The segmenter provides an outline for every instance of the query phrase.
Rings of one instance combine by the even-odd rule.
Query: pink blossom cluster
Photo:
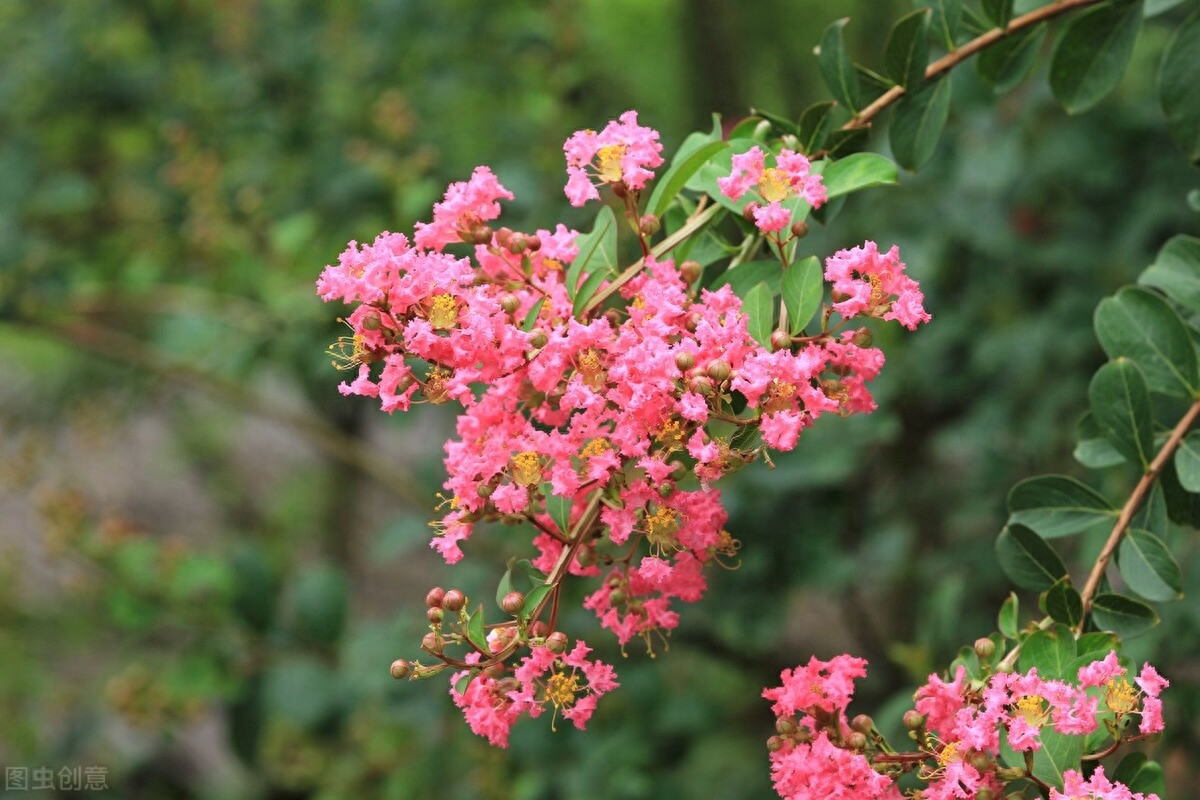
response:
[[[595,181],[611,185],[623,184],[627,189],[641,190],[653,176],[652,170],[663,163],[658,132],[651,128],[637,125],[637,112],[630,110],[620,115],[619,121],[610,121],[602,131],[583,130],[575,133],[564,144],[568,177],[565,193],[572,205],[581,207],[589,200],[600,200]]]
[[[895,245],[886,253],[881,254],[874,242],[868,241],[862,246],[839,251],[826,260],[825,277],[833,286],[834,309],[846,319],[865,314],[887,320],[895,320],[912,331],[920,323],[929,321],[931,317],[923,308],[924,297],[916,282],[904,273],[905,265],[899,260],[898,249]]]
[[[1158,795],[1154,793],[1133,792],[1125,785],[1110,780],[1106,777],[1103,766],[1097,766],[1091,777],[1085,781],[1079,771],[1069,770],[1064,771],[1064,786],[1061,791],[1056,788],[1051,788],[1048,800],[1159,800]]]
[[[806,666],[781,672],[781,686],[764,690],[763,697],[773,702],[772,710],[779,721],[778,729],[790,732],[770,754],[772,778],[776,790],[784,800],[822,800],[833,797],[855,800],[900,800],[900,792],[891,778],[874,770],[866,755],[846,747],[845,740],[850,732],[845,712],[854,692],[854,681],[866,675],[866,660],[840,654],[827,662],[812,657]]]
[[[456,673],[451,680],[451,695],[456,705],[460,707],[471,730],[495,746],[506,747],[511,727],[524,713],[535,719],[548,709],[570,721],[579,729],[583,729],[595,710],[598,698],[618,686],[615,672],[610,665],[586,657],[592,650],[580,639],[568,653],[555,653],[545,646],[534,646],[509,677],[494,678],[480,673],[460,692],[455,688],[458,682],[470,675],[468,671]],[[468,663],[478,663],[481,655],[472,652],[467,658]]]
[[[728,177],[718,178],[718,187],[724,195],[736,202],[750,190],[763,201],[751,209],[756,226],[764,233],[776,233],[792,225],[793,211],[786,203],[800,197],[815,209],[826,201],[826,192],[821,176],[810,172],[810,163],[804,155],[784,148],[776,157],[774,167],[766,167],[766,154],[757,145],[742,153],[732,157],[732,172]]]

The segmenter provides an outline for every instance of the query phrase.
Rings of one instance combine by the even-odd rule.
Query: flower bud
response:
[[[867,745],[867,737],[862,733],[855,731],[850,733],[846,736],[844,741],[847,748],[856,751],[861,751],[865,749]]]
[[[835,289],[831,291],[831,300],[835,303],[840,303],[852,298],[850,294]]]
[[[426,598],[426,604],[430,607],[439,607],[442,605],[445,594],[445,590],[440,587],[436,587],[428,591]]]
[[[454,613],[461,611],[466,604],[467,599],[463,592],[457,589],[451,589],[445,593],[442,604],[445,609]]]
[[[1005,783],[1018,780],[1027,776],[1023,767],[1013,766],[1011,767],[1001,767],[996,770],[995,774],[998,780]]]
[[[694,334],[698,328],[702,318],[699,312],[692,311],[685,319],[684,326],[687,331]]]
[[[509,238],[506,248],[509,252],[515,255],[519,255],[527,249],[528,245],[528,239],[525,234],[517,232],[512,234]]]
[[[729,378],[730,372],[730,365],[725,360],[719,360],[711,363],[707,369],[707,374],[710,379],[717,383],[723,382]]]
[[[979,788],[974,795],[975,800],[995,800],[995,792],[990,788],[985,786]],[[1019,799],[1019,795],[1016,796],[1010,795],[1015,800]]]
[[[548,634],[549,629],[545,622],[539,620],[532,625],[529,630],[529,635],[533,638],[544,638]]]
[[[902,718],[903,724],[906,729],[915,731],[921,728],[925,722],[925,716],[913,709],[906,711]]]
[[[985,752],[973,751],[966,760],[976,771],[982,773],[987,770],[993,765],[993,761]]]
[[[382,323],[380,312],[376,309],[370,309],[364,313],[362,320],[362,326],[365,330],[372,331],[376,331],[381,327]]]
[[[794,720],[785,716],[784,718],[778,718],[776,722],[776,729],[779,734],[786,736],[790,735],[796,731],[797,726]]]
[[[401,680],[407,677],[411,674],[412,670],[411,664],[405,659],[397,659],[391,663],[390,671],[391,675],[395,680]]]
[[[500,304],[505,313],[512,315],[520,308],[520,302],[519,298],[512,294],[504,294],[500,300]]]
[[[706,376],[701,375],[694,378],[689,382],[689,386],[690,390],[706,397],[713,393],[713,385],[711,380]]]
[[[439,607],[431,607],[427,609],[427,618],[430,623],[435,625],[442,624],[444,617],[444,610]]]
[[[545,331],[540,328],[534,328],[531,332],[530,345],[535,348],[538,349],[545,347],[548,342],[548,336]]]
[[[785,741],[781,736],[775,735],[777,736],[771,736],[767,741],[767,749],[771,752],[776,752],[782,749],[785,745]]]
[[[1002,674],[1012,674],[1015,670],[1014,665],[1004,662],[1006,661],[1001,661],[995,668],[995,672]]]
[[[744,206],[742,214],[745,220],[749,222],[754,222],[755,220],[754,213],[762,207],[761,203],[755,201],[751,201]]]
[[[533,252],[540,250],[542,243],[540,236],[536,234],[531,234],[526,237],[528,249]]]
[[[856,330],[851,340],[854,345],[861,348],[869,347],[873,341],[873,332],[868,328],[862,327]]]
[[[793,236],[797,238],[803,238],[809,231],[809,227],[806,222],[802,220],[799,220],[793,223],[790,230]]]
[[[476,492],[478,496],[485,499],[490,497],[494,491],[493,487],[487,484],[482,484],[477,487]]]
[[[781,351],[790,348],[792,339],[790,335],[785,331],[781,330],[775,330],[770,337],[770,345],[773,352]]]
[[[440,635],[431,631],[425,634],[422,640],[421,647],[428,652],[437,655],[442,652],[442,641]]]
[[[659,218],[653,214],[646,214],[641,216],[639,223],[639,229],[642,234],[646,236],[652,236],[658,233],[662,227]]]
[[[614,182],[609,184],[615,196],[623,200],[628,195],[629,189],[622,179],[621,181]]]
[[[577,563],[582,567],[588,567],[594,565],[597,559],[597,553],[595,547],[589,544],[581,548],[578,552],[576,558]]]
[[[689,285],[693,284],[700,278],[702,271],[701,265],[696,260],[686,260],[679,265],[680,275],[683,280]]]
[[[481,671],[483,675],[494,680],[499,679],[503,676],[506,670],[504,664],[498,662],[490,664]]]
[[[681,371],[685,372],[690,369],[691,369],[694,364],[694,357],[692,353],[685,351],[681,351],[675,354],[675,366]]]
[[[669,464],[672,467],[671,478],[677,481],[681,481],[688,475],[689,471],[686,465],[682,462],[678,460],[674,460]]]
[[[865,714],[860,714],[851,719],[850,726],[852,730],[865,734],[869,734],[875,727],[873,719],[869,716]]]
[[[471,238],[473,243],[479,245],[486,245],[490,243],[492,239],[493,233],[492,229],[488,225],[481,224],[474,227],[471,231]]]
[[[981,660],[986,662],[994,656],[996,648],[995,643],[989,638],[978,638],[974,644],[974,652]]]
[[[560,654],[566,651],[568,643],[568,638],[566,634],[560,631],[555,631],[545,638],[545,647],[551,652],[556,654]]]
[[[613,605],[620,605],[624,603],[627,597],[626,593],[621,589],[613,589],[610,594],[609,599]]]
[[[658,494],[664,499],[669,497],[675,492],[675,486],[670,483],[660,483],[657,489]]]
[[[524,595],[517,591],[513,591],[506,594],[501,601],[501,607],[505,613],[512,615],[516,615],[523,609],[525,600]]]
[[[495,232],[496,243],[502,248],[507,249],[513,235],[513,231],[507,227],[502,227]]]

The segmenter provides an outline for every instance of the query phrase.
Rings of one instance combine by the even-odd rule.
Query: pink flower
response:
[[[785,800],[827,800],[831,798],[843,798],[847,800],[900,800],[900,794],[891,778],[876,772],[864,756],[838,747],[831,742],[825,732],[821,731],[811,743],[802,743],[770,753],[772,779],[777,793]]]
[[[812,656],[807,665],[794,669],[784,669],[781,674],[782,686],[763,690],[763,697],[773,702],[772,710],[777,717],[796,715],[813,715],[817,710],[827,713],[844,712],[853,694],[855,679],[865,677],[867,661],[843,653],[826,662]]]
[[[502,185],[487,166],[478,166],[468,181],[452,183],[446,191],[442,201],[433,206],[433,223],[416,222],[414,241],[418,247],[438,251],[448,244],[461,241],[472,241],[472,230],[481,223],[497,218],[500,214],[499,199],[513,200],[515,196]]]
[[[765,167],[765,154],[757,145],[747,151],[732,157],[732,175],[717,180],[722,193],[732,200],[738,200],[751,188],[765,202],[754,209],[753,214],[757,227],[764,232],[771,233],[783,230],[791,223],[792,211],[783,204],[800,196],[815,209],[825,202],[826,192],[820,175],[809,174],[810,164],[806,157],[790,150],[782,150],[776,158],[776,167]]]
[[[1140,792],[1135,793],[1123,784],[1109,780],[1105,775],[1103,766],[1097,766],[1090,779],[1085,781],[1080,773],[1074,770],[1067,770],[1063,773],[1064,785],[1062,791],[1052,787],[1049,796],[1050,800],[1160,800],[1155,793],[1144,794]]]
[[[898,259],[898,248],[894,245],[887,253],[881,254],[873,241],[866,241],[863,246],[841,250],[826,260],[825,279],[832,283],[834,293],[844,297],[832,305],[846,319],[862,314],[878,317],[884,320],[896,320],[912,331],[920,323],[931,320],[923,307],[923,296],[916,281],[904,274],[905,265]]]
[[[617,121],[612,121],[599,133],[589,130],[581,130],[572,135],[564,145],[569,179],[564,191],[572,205],[582,206],[589,200],[600,199],[593,179],[608,184],[622,183],[631,190],[641,190],[653,175],[651,170],[663,163],[657,130],[637,125],[637,112],[631,110],[622,114]]]

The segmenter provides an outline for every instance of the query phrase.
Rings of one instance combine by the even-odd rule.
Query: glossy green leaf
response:
[[[1057,581],[1046,591],[1044,600],[1046,613],[1057,622],[1073,628],[1079,625],[1083,618],[1081,594],[1072,586],[1068,577],[1064,577]]]
[[[1178,235],[1169,240],[1160,250],[1154,262],[1138,278],[1139,283],[1159,288],[1172,300],[1193,312],[1200,313],[1200,238]]]
[[[541,485],[541,491],[544,499],[547,512],[561,533],[567,535],[570,531],[570,517],[573,503],[571,498],[567,498],[554,494],[552,484],[546,483]]]
[[[784,136],[798,136],[798,127],[795,123],[779,114],[756,107],[753,107],[749,110],[751,115],[760,117],[770,123],[771,129],[768,133],[768,139]]]
[[[931,24],[931,29],[948,51],[955,49],[962,17],[962,9],[961,0],[915,0],[914,5],[931,7],[933,12]]]
[[[525,602],[520,614],[520,618],[524,621],[528,621],[538,606],[555,587],[547,584],[542,584],[535,587],[526,593]]]
[[[858,77],[861,90],[861,102],[865,108],[885,93],[894,87],[895,83],[890,79],[861,64],[854,64],[855,70]]]
[[[1063,31],[1053,53],[1049,75],[1050,85],[1056,99],[1069,113],[1077,113],[1092,107],[1116,87],[1127,68],[1142,22],[1141,3],[1106,3],[1089,8],[1074,16]]]
[[[1098,654],[1102,658],[1110,652],[1119,648],[1120,640],[1115,634],[1108,632],[1092,631],[1084,634],[1077,639],[1077,649],[1080,659],[1093,656],[1087,659],[1086,664],[1097,660],[1094,654]]]
[[[896,22],[889,33],[885,47],[884,68],[887,75],[896,83],[911,91],[924,81],[924,75],[928,60],[928,35],[932,12],[927,7],[909,13]]]
[[[1140,369],[1129,358],[1119,357],[1100,368],[1093,377],[1088,392],[1092,415],[1098,425],[1119,452],[1132,463],[1141,465],[1144,470],[1148,468],[1154,453],[1153,421],[1148,390]]]
[[[1003,603],[998,614],[998,629],[1005,638],[1016,640],[1019,634],[1019,601],[1015,592],[1010,592],[1008,596]]]
[[[1176,600],[1182,597],[1182,578],[1180,568],[1167,547],[1156,535],[1144,530],[1130,529],[1122,541],[1117,555],[1120,574],[1130,590],[1148,600],[1162,602]]]
[[[1019,658],[1021,671],[1026,672],[1032,668],[1036,668],[1040,678],[1060,680],[1076,678],[1070,672],[1070,666],[1077,656],[1077,647],[1072,630],[1067,625],[1057,624],[1051,628],[1034,632],[1024,641]]]
[[[763,281],[753,287],[743,300],[742,310],[747,317],[747,331],[758,343],[764,346],[769,346],[770,339],[774,329],[774,320],[775,310],[774,295],[769,285]]]
[[[822,265],[815,256],[809,256],[792,264],[783,273],[781,281],[781,293],[788,315],[789,325],[787,330],[794,335],[800,333],[811,319],[821,304],[824,289]]]
[[[760,260],[739,264],[715,277],[707,288],[715,290],[727,284],[738,297],[746,297],[752,288],[758,284],[765,282],[775,295],[781,290],[782,268],[779,260]]]
[[[617,270],[617,221],[613,210],[606,205],[601,207],[596,217],[592,230],[577,237],[578,254],[568,269],[565,281],[568,297],[574,301],[581,291],[579,283],[582,276],[601,275],[601,278]],[[578,307],[574,313],[578,314]]]
[[[1091,412],[1087,411],[1081,417],[1076,427],[1078,442],[1072,455],[1082,465],[1092,469],[1101,469],[1125,463],[1126,459],[1116,449],[1096,422]]]
[[[835,99],[855,113],[862,107],[862,92],[857,73],[845,47],[844,28],[849,21],[848,17],[833,22],[825,31],[818,46],[818,66],[826,83]]]
[[[729,147],[728,143],[723,141],[704,143],[692,150],[688,155],[672,165],[658,180],[647,205],[653,214],[659,217],[664,215],[668,206],[697,171],[714,155]]]
[[[988,20],[998,28],[1005,29],[1012,18],[1013,10],[1014,0],[981,0],[981,8]]]
[[[996,543],[997,560],[1005,574],[1020,588],[1035,591],[1045,590],[1068,573],[1062,560],[1052,546],[1030,529],[1020,524],[1011,524],[1001,531]]]
[[[919,92],[904,97],[896,105],[889,130],[892,152],[899,164],[910,171],[915,171],[932,157],[948,117],[951,97],[951,81],[942,78],[927,82]]]
[[[1099,629],[1112,632],[1123,639],[1131,638],[1147,631],[1160,622],[1157,613],[1149,606],[1138,600],[1114,593],[1105,593],[1094,596],[1092,607],[1092,620]]]
[[[1189,492],[1200,492],[1200,431],[1191,431],[1180,444],[1174,458],[1177,477],[1180,485]]]
[[[496,592],[496,600],[497,606],[501,606],[503,598],[515,589],[513,581],[512,567],[510,565],[502,576],[498,584]]]
[[[1200,164],[1200,8],[1191,14],[1175,31],[1164,52],[1158,75],[1159,99],[1167,118],[1168,130],[1193,163]]]
[[[1080,736],[1061,734],[1047,726],[1039,736],[1042,746],[1033,753],[1033,775],[1046,784],[1059,789],[1063,786],[1065,772],[1070,769],[1078,769],[1083,752],[1084,738]],[[1013,763],[1022,763],[1019,760]]]
[[[1140,366],[1149,391],[1178,396],[1195,396],[1200,383],[1194,346],[1183,322],[1166,301],[1149,291],[1138,287],[1125,287],[1114,296],[1102,300],[1095,311],[1094,324],[1097,337],[1110,358],[1129,357]]]
[[[869,130],[863,126],[858,128],[834,130],[829,136],[826,151],[827,155],[832,158],[844,158],[863,151],[869,146]],[[828,204],[822,208],[826,208]]]
[[[544,295],[531,308],[522,324],[521,328],[525,332],[531,332],[536,325],[541,311],[547,299]]]
[[[982,51],[977,58],[976,67],[979,74],[983,79],[992,85],[997,93],[1003,93],[1012,89],[1023,80],[1036,60],[1049,27],[1043,23],[1004,38]]]
[[[1129,752],[1120,762],[1111,776],[1112,781],[1122,784],[1132,792],[1147,795],[1152,793],[1162,798],[1167,796],[1165,776],[1162,768],[1157,762],[1151,761],[1144,752]]]
[[[1016,523],[1027,526],[1044,538],[1054,538],[1077,533],[1092,525],[1115,517],[1117,512],[1105,498],[1089,487],[1068,476],[1050,475],[1030,478],[1017,483],[1010,492],[1008,502],[1010,526]]]
[[[809,106],[802,112],[797,125],[800,151],[810,156],[822,149],[833,127],[833,110],[837,105],[832,101],[826,101]]]
[[[1161,537],[1166,536],[1170,531],[1170,523],[1165,496],[1161,483],[1155,482],[1147,499],[1138,510],[1133,519],[1132,527],[1142,529]]]
[[[457,680],[454,686],[454,691],[460,696],[464,694],[472,681],[482,673],[482,669],[474,668]]]
[[[482,604],[469,616],[466,631],[466,635],[471,644],[482,652],[487,653],[489,649],[484,621],[484,614]]]
[[[898,181],[898,173],[896,165],[892,160],[879,154],[862,152],[853,154],[827,164],[822,171],[822,183],[826,187],[827,199],[833,199],[869,187],[884,185],[895,185]]]

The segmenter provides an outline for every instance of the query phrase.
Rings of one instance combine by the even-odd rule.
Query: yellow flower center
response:
[[[740,549],[741,545],[740,541],[733,537],[728,530],[722,529],[718,535],[718,542],[713,548],[716,553],[726,556],[731,557],[736,555]]]
[[[436,329],[449,329],[454,327],[458,320],[458,309],[456,301],[449,293],[442,293],[433,297],[428,317],[430,324]]]
[[[590,348],[579,355],[577,362],[578,370],[583,377],[585,385],[595,390],[599,389],[604,384],[604,374],[599,355],[594,349]]]
[[[767,168],[763,172],[758,185],[759,193],[768,203],[784,201],[792,194],[790,183],[786,176],[779,170],[775,168]]]
[[[575,673],[556,672],[546,681],[545,693],[546,699],[552,703],[556,709],[572,705],[575,701],[576,694],[580,691],[579,679]]]
[[[600,437],[595,437],[588,442],[581,451],[582,457],[592,457],[601,455],[611,449],[607,441]]]
[[[677,420],[672,418],[666,421],[655,435],[655,440],[669,451],[679,449],[683,446],[683,431],[681,423]]]
[[[672,538],[682,525],[679,513],[672,509],[665,507],[660,507],[653,512],[646,515],[644,519],[646,531],[646,537],[652,551],[660,554],[664,551],[678,550],[678,545]]]
[[[627,145],[617,144],[601,148],[596,155],[599,175],[602,180],[609,183],[616,183],[622,181],[622,169],[621,162],[627,150]]]
[[[960,742],[946,743],[937,754],[936,758],[940,767],[944,767],[951,763],[960,760],[961,756],[960,751]]]
[[[1032,726],[1040,727],[1045,723],[1047,716],[1043,705],[1044,701],[1042,697],[1038,695],[1029,695],[1020,698],[1016,704],[1015,711],[1028,723]]]
[[[796,394],[796,386],[788,382],[773,379],[766,400],[763,405],[763,410],[769,413],[778,412],[790,409],[792,397]]]
[[[1137,704],[1137,692],[1125,678],[1109,680],[1105,687],[1104,698],[1109,709],[1118,714],[1125,714],[1133,711]]]
[[[539,456],[535,452],[527,451],[514,455],[511,459],[510,463],[513,481],[519,485],[528,486],[539,484],[542,478],[542,468]]]
[[[561,262],[557,260],[548,258],[543,258],[541,262],[546,269],[554,271],[559,271],[563,269],[563,266]]]
[[[631,305],[635,308],[642,309],[646,307],[646,302],[644,298],[640,293],[634,297]]]
[[[445,386],[445,380],[450,376],[450,372],[434,366],[429,368],[426,374],[426,380],[423,386],[424,395],[430,403],[439,404],[446,403],[450,399]]]

